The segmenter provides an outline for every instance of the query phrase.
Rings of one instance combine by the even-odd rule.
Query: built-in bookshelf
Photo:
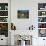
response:
[[[5,37],[8,37],[8,3],[0,3],[0,35],[5,35]]]
[[[38,26],[39,36],[42,37],[46,37],[46,3],[38,3]]]

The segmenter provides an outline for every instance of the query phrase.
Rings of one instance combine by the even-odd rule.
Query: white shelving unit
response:
[[[40,29],[46,29],[46,28],[37,28]]]
[[[37,22],[40,23],[46,23],[46,22]]]
[[[41,34],[39,35],[40,37],[46,37],[46,35],[45,34],[42,34],[40,33],[41,31],[45,31],[46,34],[46,3],[40,3],[38,4],[38,32],[39,32],[39,34]],[[41,10],[40,8],[42,8]],[[40,35],[41,35],[41,36]],[[42,36],[43,35],[43,36]]]
[[[0,16],[1,17],[9,17],[7,16]]]
[[[1,23],[8,23],[8,20],[7,22],[8,18],[8,3],[0,3],[0,19],[1,17],[0,22]],[[1,19],[2,19],[3,20],[1,20]],[[6,18],[7,18],[7,19],[6,19]]]
[[[46,17],[46,16],[37,16],[40,17]]]
[[[46,10],[37,10],[40,11],[46,11]]]
[[[0,45],[8,45],[8,20],[7,22],[8,18],[8,3],[0,3],[0,37],[1,35],[0,40]],[[6,7],[5,8],[5,6],[6,6]]]
[[[1,11],[9,11],[7,10],[0,10]]]

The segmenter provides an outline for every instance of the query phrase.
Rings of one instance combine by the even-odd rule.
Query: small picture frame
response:
[[[29,19],[29,10],[18,10],[17,13],[17,18],[22,19]]]

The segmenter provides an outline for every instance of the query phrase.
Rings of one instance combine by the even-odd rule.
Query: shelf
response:
[[[9,11],[7,10],[0,10],[1,11]]]
[[[46,17],[46,15],[42,16],[37,16],[40,17]]]
[[[40,23],[46,23],[46,22],[37,22]]]
[[[46,11],[46,10],[37,10],[40,11]]]
[[[7,16],[0,16],[1,17],[9,17]]]
[[[37,28],[40,29],[46,29],[46,28]]]
[[[7,22],[0,22],[1,23],[9,23]]]

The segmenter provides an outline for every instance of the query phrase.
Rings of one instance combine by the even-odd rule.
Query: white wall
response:
[[[18,30],[19,33],[19,30],[23,30],[23,31],[27,30],[30,31],[28,30],[29,26],[33,24],[35,27],[34,33],[35,31],[36,33],[35,34],[33,33],[34,34],[33,37],[34,35],[33,42],[33,46],[42,46],[37,43],[42,43],[43,45],[43,40],[40,40],[43,38],[38,38],[38,29],[37,31],[38,23],[38,17],[37,19],[38,15],[38,3],[46,3],[46,0],[11,0],[11,22],[15,24],[13,25],[15,25],[17,30],[16,31]],[[29,19],[18,19],[17,16],[17,10],[20,10],[21,8],[22,10],[25,9],[27,10],[28,8],[29,12]],[[36,36],[37,36],[37,37],[36,38]]]
[[[28,0],[25,0],[25,1],[24,0],[23,1],[22,0],[19,1],[19,0],[13,0],[11,1],[11,15],[13,16],[11,18],[12,21],[11,22],[14,22],[15,25],[16,25],[16,28],[17,30],[28,30],[30,25],[31,26],[32,24],[36,22],[37,23],[37,16],[36,15],[37,13],[36,13],[37,11],[36,10],[37,10],[37,2],[34,1],[31,1],[29,0],[29,1]],[[23,10],[24,8],[25,10],[29,10],[29,19],[19,19],[17,18],[17,10],[21,10],[21,9]],[[34,13],[34,12],[36,12]],[[33,3],[32,2],[33,2]],[[34,4],[34,5],[33,5]],[[34,11],[35,10],[35,11]],[[35,18],[36,18],[36,19]],[[35,20],[36,20],[36,21]],[[35,25],[35,24],[34,25]]]
[[[38,10],[38,3],[43,2],[45,2],[46,0],[11,0],[11,22],[13,22],[16,27],[17,30],[28,30],[29,29],[29,25],[30,26],[33,24],[37,30],[38,24],[37,26],[38,20],[37,16],[38,14],[37,15],[38,11],[37,8]],[[22,9],[29,10],[29,19],[18,19],[17,16],[17,10],[22,10],[20,9],[24,10]]]

